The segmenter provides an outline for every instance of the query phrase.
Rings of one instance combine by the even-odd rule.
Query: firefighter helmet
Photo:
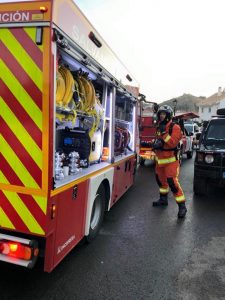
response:
[[[166,115],[165,121],[168,122],[172,119],[173,115],[173,111],[171,107],[168,105],[162,105],[164,106],[160,106],[157,112],[157,119],[159,122],[160,118],[160,113],[164,112]]]

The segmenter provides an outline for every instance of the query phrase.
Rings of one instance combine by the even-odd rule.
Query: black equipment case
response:
[[[88,132],[86,131],[82,128],[76,128],[72,129],[61,129],[56,131],[56,151],[58,152],[62,152],[66,154],[68,154],[73,151],[75,151],[79,153],[80,159],[84,159],[89,160],[90,153],[91,149],[91,141]]]

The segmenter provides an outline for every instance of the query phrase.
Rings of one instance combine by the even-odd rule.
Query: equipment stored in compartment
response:
[[[56,131],[56,151],[60,152],[61,151],[67,154],[74,151],[79,153],[80,159],[84,159],[89,160],[89,158],[91,150],[91,141],[88,132],[84,130],[81,128],[75,128],[71,130],[67,128],[65,129],[61,129]]]
[[[101,154],[101,153],[102,135],[100,130],[96,131],[91,139],[91,150],[89,158],[89,162],[92,163],[96,162],[100,162]]]
[[[121,154],[127,149],[130,142],[130,134],[128,130],[127,129],[119,128],[121,127],[116,127],[115,130],[115,141],[114,146],[115,154],[117,155]]]

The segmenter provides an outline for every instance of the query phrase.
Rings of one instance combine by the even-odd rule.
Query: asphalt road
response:
[[[185,220],[177,220],[177,206],[172,196],[169,197],[169,206],[165,208],[152,208],[152,201],[158,198],[158,190],[154,177],[154,168],[149,165],[139,168],[134,186],[130,189],[107,215],[99,235],[91,244],[76,247],[51,274],[43,273],[41,261],[32,271],[6,264],[0,263],[0,300],[11,299],[45,300],[100,299],[121,299],[125,300],[140,299],[189,299],[193,300],[198,299],[225,299],[225,192],[221,190],[212,190],[207,197],[199,198],[193,196],[192,188],[193,172],[193,160],[184,159],[181,172],[181,184],[186,195],[188,212]]]

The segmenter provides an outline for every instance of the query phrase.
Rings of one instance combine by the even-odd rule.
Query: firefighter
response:
[[[167,105],[162,105],[159,109],[157,113],[157,123],[156,138],[153,144],[153,148],[156,154],[156,180],[159,187],[160,196],[159,200],[153,202],[153,206],[168,206],[168,198],[169,188],[170,188],[174,196],[179,208],[178,213],[178,218],[184,218],[186,214],[187,210],[185,204],[185,197],[181,187],[178,180],[180,165],[178,158],[178,147],[179,143],[182,138],[182,132],[180,126],[176,124],[172,123],[173,111],[171,107]]]

